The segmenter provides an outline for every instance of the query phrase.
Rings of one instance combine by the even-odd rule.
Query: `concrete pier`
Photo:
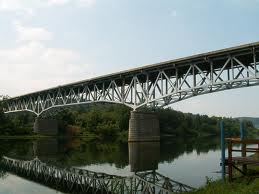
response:
[[[37,133],[45,135],[57,135],[58,133],[58,122],[57,120],[45,119],[36,118],[35,120],[34,127],[34,132]]]
[[[128,141],[131,142],[135,142],[154,141],[160,141],[160,133],[159,120],[157,114],[153,112],[145,112],[135,111],[131,111],[131,114],[129,122],[129,130]]]

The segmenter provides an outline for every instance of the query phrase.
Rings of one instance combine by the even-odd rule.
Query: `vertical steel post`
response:
[[[233,178],[233,173],[232,168],[233,168],[232,153],[232,144],[233,146],[232,141],[231,139],[229,142],[228,140],[228,174],[229,182],[231,182]]]
[[[221,165],[222,171],[221,169],[222,177],[223,182],[225,179],[225,137],[224,126],[224,122],[222,121],[220,122],[221,138]]]

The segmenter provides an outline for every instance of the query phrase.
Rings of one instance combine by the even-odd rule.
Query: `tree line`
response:
[[[91,105],[85,105],[59,109],[54,109],[40,116],[43,119],[55,119],[60,121],[59,128],[60,135],[65,135],[69,133],[73,135],[79,135],[84,136],[91,135],[98,139],[108,139],[113,140],[117,139],[123,141],[127,140],[128,127],[131,109],[123,105],[111,104],[95,104]],[[200,137],[212,135],[220,135],[219,123],[222,119],[224,121],[226,128],[226,132],[228,136],[239,136],[239,126],[240,124],[238,119],[221,117],[211,117],[204,115],[185,113],[174,110],[170,107],[165,109],[159,108],[153,109],[149,108],[145,108],[141,111],[152,111],[156,112],[159,118],[161,132],[162,136],[167,136],[184,137],[189,136],[196,137]],[[32,134],[32,130],[35,117],[32,113],[18,113],[5,115],[3,111],[3,101],[0,101],[0,135],[25,135]],[[248,134],[254,134],[258,133],[258,130],[254,128],[252,122],[246,121],[246,129]]]
[[[96,104],[92,105],[88,105],[69,108],[65,108],[61,111],[56,112],[56,114],[43,115],[44,118],[51,119],[56,119],[62,122],[60,132],[62,133],[66,133],[68,128],[72,129],[76,135],[85,135],[92,134],[101,139],[118,139],[123,141],[127,140],[129,119],[130,119],[130,113],[131,109],[122,105],[112,104]],[[222,117],[210,117],[205,115],[186,113],[174,110],[170,107],[165,109],[159,108],[152,109],[150,108],[145,108],[140,111],[153,111],[158,115],[160,123],[160,128],[162,136],[188,137],[186,136],[195,137],[200,137],[216,135],[216,136],[220,135],[220,129],[219,124],[222,119],[224,122],[227,136],[240,136],[240,122],[238,119]],[[249,121],[245,121],[247,134],[252,135],[258,133],[258,130],[254,128],[253,124]]]
[[[28,135],[32,134],[32,129],[33,125],[34,117],[32,114],[28,113],[20,113],[4,114],[4,109],[3,111],[4,103],[3,99],[4,100],[8,98],[7,96],[0,96],[0,135]]]

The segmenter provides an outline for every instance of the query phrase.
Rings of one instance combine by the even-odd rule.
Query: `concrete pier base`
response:
[[[58,133],[58,122],[57,120],[43,119],[37,118],[35,119],[34,128],[34,132],[37,133],[45,135],[57,135]]]
[[[136,142],[155,141],[160,141],[160,133],[159,120],[157,114],[152,112],[131,111],[131,114],[129,122],[129,130],[128,141],[131,142]]]

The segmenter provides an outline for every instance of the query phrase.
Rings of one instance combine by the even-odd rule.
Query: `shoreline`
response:
[[[9,140],[7,139],[36,139],[53,138],[86,138],[93,139],[93,136],[86,135],[82,136],[72,136],[56,135],[7,135],[9,136],[0,135],[0,139],[2,140],[5,139]],[[96,139],[95,136],[94,139]]]
[[[94,134],[84,135],[46,135],[36,134],[33,134],[29,135],[0,135],[0,139],[9,138],[7,139],[12,139],[29,138],[66,138],[81,137],[86,138],[84,137],[89,137],[93,138],[93,137],[97,139],[99,137]],[[216,134],[202,134],[198,136],[193,135],[181,136],[173,134],[162,134],[160,135],[161,139],[168,138],[174,138],[172,139],[179,138],[197,138],[210,137],[214,136],[213,137],[219,136],[217,137],[221,137]]]

